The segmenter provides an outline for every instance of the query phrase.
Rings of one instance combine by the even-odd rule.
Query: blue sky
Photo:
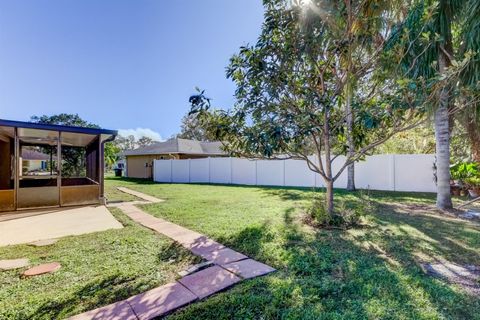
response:
[[[254,43],[259,33],[263,15],[261,0],[23,0],[0,0],[0,118],[16,120],[29,120],[31,115],[66,113],[79,113],[84,119],[112,129],[150,130],[166,138],[179,131],[181,117],[189,110],[188,99],[196,86],[206,89],[215,106],[227,108],[233,104],[234,84],[225,78],[225,68],[231,55],[235,53],[242,44]]]

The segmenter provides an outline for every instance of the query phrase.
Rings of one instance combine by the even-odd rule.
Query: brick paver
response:
[[[129,304],[125,301],[121,301],[109,305],[80,314],[69,318],[71,320],[138,320],[132,309]]]
[[[212,261],[217,264],[221,265],[245,259],[249,258],[248,257],[240,253],[229,248],[222,248],[224,249],[216,250],[204,254],[200,254],[201,257],[207,260]]]
[[[194,254],[200,256],[214,265],[183,277],[176,282],[170,283],[109,306],[90,311],[72,318],[76,320],[85,319],[150,319],[164,315],[196,300],[205,298],[211,295],[226,289],[242,280],[264,275],[274,271],[275,269],[249,258],[243,254],[226,247],[219,243],[201,234],[146,213],[132,204],[139,202],[133,202],[113,205],[124,211],[131,219],[148,228],[169,237],[191,251]],[[136,196],[149,202],[161,202],[161,200],[127,188],[119,187],[119,190]]]
[[[234,262],[221,266],[226,269],[245,279],[253,278],[267,274],[275,271],[275,269],[269,266],[259,262],[252,259],[248,259],[240,261]]]
[[[164,200],[148,195],[145,194],[137,191],[135,191],[125,187],[117,187],[117,189],[121,191],[135,196],[146,201],[154,203],[163,202]]]
[[[198,299],[198,297],[178,282],[173,282],[146,292],[132,297],[126,300],[132,308],[137,317],[142,320],[145,319],[150,319],[161,316],[192,302]]]
[[[213,266],[190,275],[183,277],[178,281],[182,284],[196,295],[200,299],[204,298],[227,288],[242,280],[232,273],[224,269],[219,266]]]

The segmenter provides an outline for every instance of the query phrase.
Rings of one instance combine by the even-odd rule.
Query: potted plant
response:
[[[480,174],[479,176],[467,178],[465,181],[465,182],[467,186],[470,197],[475,198],[480,197]]]
[[[451,189],[452,195],[465,195],[466,191],[470,185],[466,183],[467,180],[476,178],[480,176],[480,171],[477,163],[471,162],[458,162],[450,167],[451,178],[452,180],[451,185]],[[475,184],[475,179],[469,182]]]

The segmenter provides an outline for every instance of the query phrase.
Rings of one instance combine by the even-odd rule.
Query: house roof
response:
[[[44,153],[37,151],[33,150],[23,149],[22,152],[22,159],[27,160],[49,160],[50,158],[50,156]]]
[[[205,142],[178,138],[174,138],[166,141],[153,144],[142,148],[138,148],[134,150],[129,150],[124,152],[123,155],[127,156],[140,155],[175,154],[183,154],[206,155],[224,155],[228,154],[221,149],[222,142]]]

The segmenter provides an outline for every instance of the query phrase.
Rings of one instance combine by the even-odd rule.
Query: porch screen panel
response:
[[[99,165],[99,138],[97,138],[97,139],[88,145],[86,149],[86,173],[87,177],[97,182],[99,181],[99,169],[98,171]]]

